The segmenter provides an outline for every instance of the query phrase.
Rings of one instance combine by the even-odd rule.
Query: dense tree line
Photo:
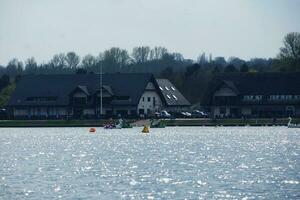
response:
[[[8,75],[2,75],[2,77],[0,79],[0,93],[2,89],[6,87],[10,84],[10,79]]]
[[[183,92],[192,103],[199,102],[207,85],[214,75],[220,73],[229,73],[238,72],[242,73],[253,72],[299,71],[300,71],[300,33],[289,33],[284,37],[283,46],[280,50],[276,58],[271,58],[267,59],[261,58],[254,58],[247,61],[236,57],[231,57],[227,60],[223,57],[217,57],[213,58],[211,54],[208,56],[203,52],[196,60],[186,59],[182,54],[175,52],[169,52],[167,48],[163,47],[157,47],[151,48],[147,46],[134,47],[130,54],[127,50],[116,47],[111,48],[100,53],[96,56],[90,54],[86,55],[82,58],[74,52],[62,53],[54,55],[52,59],[46,63],[38,64],[33,57],[29,58],[24,62],[20,61],[15,58],[10,61],[6,67],[0,65],[0,76],[5,75],[12,77],[29,74],[55,74],[86,73],[99,73],[101,66],[104,73],[112,73],[116,72],[135,73],[147,72],[152,73],[157,77],[168,78]]]

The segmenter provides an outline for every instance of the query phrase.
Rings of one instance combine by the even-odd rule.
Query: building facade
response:
[[[23,76],[18,82],[16,88],[9,101],[8,105],[8,109],[11,116],[16,119],[89,119],[94,118],[119,116],[126,117],[151,116],[156,112],[165,109],[169,109],[170,101],[159,88],[164,86],[158,80],[154,78],[152,74],[134,74],[116,73],[114,74],[104,74],[101,76],[97,74],[56,75],[33,75]],[[180,92],[176,89],[178,97],[172,99],[179,108],[190,105],[188,101],[182,96]],[[175,90],[175,87],[169,82],[172,86]]]
[[[213,80],[208,91],[204,102],[205,106],[209,108],[213,117],[271,117],[287,117],[289,116],[300,117],[300,73],[246,73],[244,74],[234,74],[219,76]]]

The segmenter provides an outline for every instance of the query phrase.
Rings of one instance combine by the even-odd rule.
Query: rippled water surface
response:
[[[99,127],[95,134],[88,133],[88,128],[56,128],[0,129],[0,199],[147,199],[300,199],[300,129],[289,129],[285,127],[191,127],[174,127],[162,129],[154,129],[147,135],[141,134],[141,128],[114,130],[105,130]]]

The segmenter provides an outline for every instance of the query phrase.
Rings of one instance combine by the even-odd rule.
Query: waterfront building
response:
[[[211,83],[207,91],[202,105],[204,105],[210,110],[213,117],[277,117],[300,116],[300,73],[232,73],[230,74],[225,74],[217,76],[215,78]]]
[[[99,118],[101,115],[107,117],[119,116],[126,117],[151,116],[164,109],[186,109],[191,105],[172,83],[165,79],[155,79],[152,74],[143,74],[115,73],[113,74],[104,74],[101,76],[98,74],[83,74],[61,75],[28,75],[24,76],[17,82],[16,89],[12,95],[7,107],[11,116],[16,119],[69,119],[67,118],[80,119]]]

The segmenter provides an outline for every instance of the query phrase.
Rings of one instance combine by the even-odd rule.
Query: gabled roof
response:
[[[160,91],[165,101],[168,106],[188,106],[192,105],[190,103],[180,92],[168,79],[156,79],[158,86],[161,88]]]
[[[231,89],[237,94],[239,94],[239,92],[235,85],[232,81],[225,81],[227,80],[223,81],[223,82],[227,87]]]
[[[79,88],[91,95],[96,93],[96,92],[100,87],[100,78],[99,74],[71,74],[69,75],[28,75],[24,76],[18,81],[15,92],[14,92],[9,101],[8,106],[44,105],[49,105],[64,106],[69,104],[69,95],[74,89]],[[112,74],[103,74],[103,88],[110,92],[116,96],[128,96],[130,97],[128,101],[122,101],[122,105],[137,105],[141,97],[148,82],[154,79],[152,74],[144,73],[128,74],[130,73],[116,73]],[[29,97],[57,97],[56,102],[35,102],[25,101]]]
[[[109,94],[113,96],[114,95],[113,91],[111,87],[107,85],[103,85],[102,88],[106,90]]]
[[[86,95],[89,95],[89,92],[86,86],[78,85],[77,88],[84,92]]]

